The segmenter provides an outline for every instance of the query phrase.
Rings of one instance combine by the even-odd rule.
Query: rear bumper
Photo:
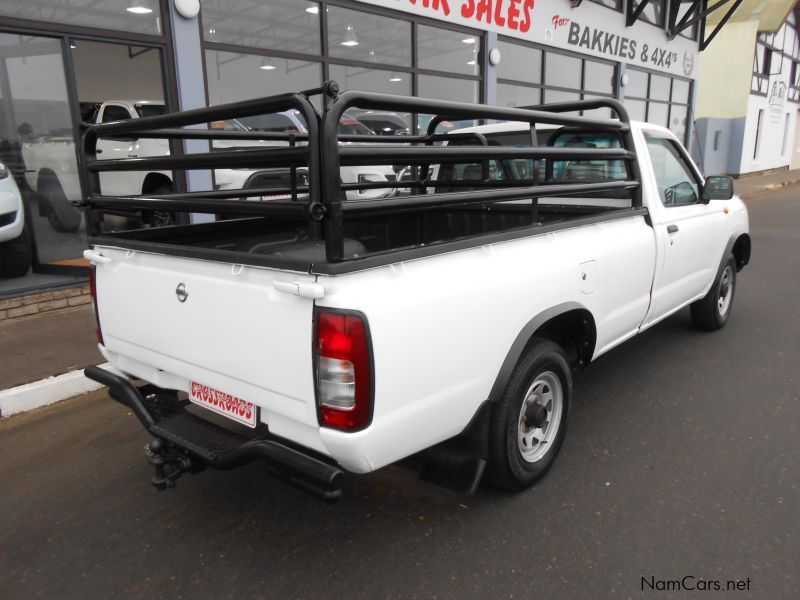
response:
[[[259,433],[253,438],[244,437],[198,417],[185,410],[188,401],[179,401],[176,392],[147,385],[137,388],[130,380],[92,365],[84,370],[87,377],[109,387],[110,396],[132,410],[144,427],[155,439],[150,445],[150,461],[157,470],[152,483],[160,489],[172,487],[176,479],[184,472],[197,472],[208,466],[219,469],[229,469],[256,459],[264,459],[275,474],[295,485],[328,500],[338,499],[341,494],[340,483],[344,473],[338,466],[291,446],[268,432]]]

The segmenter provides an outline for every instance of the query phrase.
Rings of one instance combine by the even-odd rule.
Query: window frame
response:
[[[322,79],[319,84],[330,79],[330,65],[353,67],[375,70],[383,70],[408,75],[411,79],[411,96],[418,96],[419,76],[423,75],[476,82],[478,86],[478,102],[485,102],[483,82],[485,78],[482,58],[486,48],[486,32],[464,26],[372,5],[364,4],[350,0],[316,0],[319,7],[319,17],[320,54],[313,54],[275,49],[253,47],[206,40],[207,23],[203,21],[202,9],[199,18],[201,33],[201,48],[203,52],[203,72],[206,95],[208,95],[208,71],[204,55],[209,50],[264,57],[281,58],[317,63],[321,65]],[[411,66],[406,66],[332,57],[329,53],[329,46],[327,20],[327,10],[329,6],[357,11],[411,23]],[[456,32],[477,38],[479,73],[473,76],[418,67],[419,61],[417,43],[419,26],[426,26]],[[418,132],[418,119],[414,118],[412,122],[414,134]]]
[[[642,131],[648,152],[648,156],[659,197],[661,202],[661,206],[667,209],[700,205],[704,204],[702,200],[702,192],[705,181],[698,172],[694,163],[686,152],[684,147],[674,139],[660,131],[645,127]],[[650,149],[650,140],[658,140],[666,145],[673,150],[679,161],[690,176],[693,183],[697,186],[696,197],[695,201],[689,202],[668,204],[661,198],[661,184],[658,180],[653,163],[653,159]]]

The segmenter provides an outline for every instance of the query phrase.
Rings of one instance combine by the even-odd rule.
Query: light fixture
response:
[[[129,4],[126,10],[131,13],[141,15],[152,13],[153,9],[148,6],[148,2],[145,0],[130,0]]]
[[[472,55],[471,59],[465,63],[470,66],[473,66],[477,64],[477,47],[473,47]]]
[[[462,38],[462,42],[466,44],[472,44],[476,43],[476,38],[472,37],[467,38],[463,39]]]
[[[208,40],[214,42],[218,41],[217,40],[216,33],[216,29],[214,25],[210,25],[208,29]]]
[[[75,49],[77,47],[75,42],[72,40],[71,39],[69,44],[71,49]]]
[[[403,80],[400,76],[396,75],[394,75],[388,80],[391,82],[402,82]]]
[[[263,70],[268,71],[275,70],[276,67],[270,57],[264,57],[261,62],[259,68]]]
[[[359,45],[359,42],[355,34],[354,26],[348,25],[343,39],[341,43],[342,46],[351,47]]]
[[[314,14],[315,15],[319,13],[319,7],[317,6],[312,6],[307,8],[306,7],[305,11],[310,14]]]

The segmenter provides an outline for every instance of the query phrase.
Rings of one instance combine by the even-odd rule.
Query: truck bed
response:
[[[315,240],[306,222],[258,217],[226,220],[208,224],[134,230],[110,234],[92,239],[90,243],[166,254],[315,273],[340,273],[397,262],[429,254],[512,239],[645,213],[644,209],[621,208],[610,206],[572,205],[540,205],[535,223],[530,204],[507,204],[488,207],[465,207],[436,209],[423,212],[409,212],[392,215],[361,216],[347,221],[344,230],[345,262],[333,265],[326,261],[324,240]]]

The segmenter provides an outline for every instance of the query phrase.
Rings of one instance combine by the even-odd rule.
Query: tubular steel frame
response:
[[[529,199],[535,216],[539,198],[628,189],[632,207],[624,214],[643,214],[640,177],[627,110],[616,99],[593,99],[523,108],[511,108],[374,93],[350,91],[338,95],[336,82],[328,82],[319,89],[113,123],[83,125],[81,164],[88,182],[88,193],[83,205],[90,211],[178,211],[255,216],[308,222],[312,239],[324,239],[326,265],[307,265],[319,272],[342,272],[348,269],[337,263],[374,263],[363,258],[347,260],[344,254],[344,220],[351,215],[383,214]],[[100,172],[242,168],[286,168],[292,177],[290,186],[122,197],[105,196],[100,191]],[[557,125],[572,130],[617,132],[623,147],[606,149],[533,145],[529,147],[489,146],[484,136],[474,132],[435,134],[436,126],[444,120],[505,120],[530,124],[533,141],[537,124]],[[626,161],[627,180],[579,182],[539,180],[537,171],[530,180],[492,181],[487,177],[491,159],[517,159]],[[96,145],[98,139],[116,137],[223,140],[266,140],[285,144],[170,156],[97,160]],[[340,118],[351,108],[386,110],[434,115],[425,134],[406,136],[371,136],[339,135]],[[217,121],[286,111],[298,110],[307,124],[308,133],[246,132],[182,127],[203,125]],[[342,183],[340,168],[347,165],[413,165],[417,176],[411,181]],[[428,175],[430,164],[481,163],[484,173],[483,180],[470,183],[432,180]],[[156,230],[101,235],[97,224],[90,233],[90,244],[124,240],[140,247],[157,238]],[[348,189],[411,188],[413,195],[372,200],[346,200]],[[605,119],[563,114],[606,107],[617,113],[618,119]],[[535,221],[528,227],[517,228],[508,239],[551,229]],[[559,227],[622,216],[617,211],[568,221]],[[307,97],[325,93],[327,108],[321,115]],[[290,199],[246,201],[241,198],[282,194]],[[438,186],[474,188],[466,191],[429,192]],[[307,173],[308,185],[297,185],[298,167]],[[192,255],[203,254],[203,250],[193,249]],[[434,145],[445,140],[453,143]]]

